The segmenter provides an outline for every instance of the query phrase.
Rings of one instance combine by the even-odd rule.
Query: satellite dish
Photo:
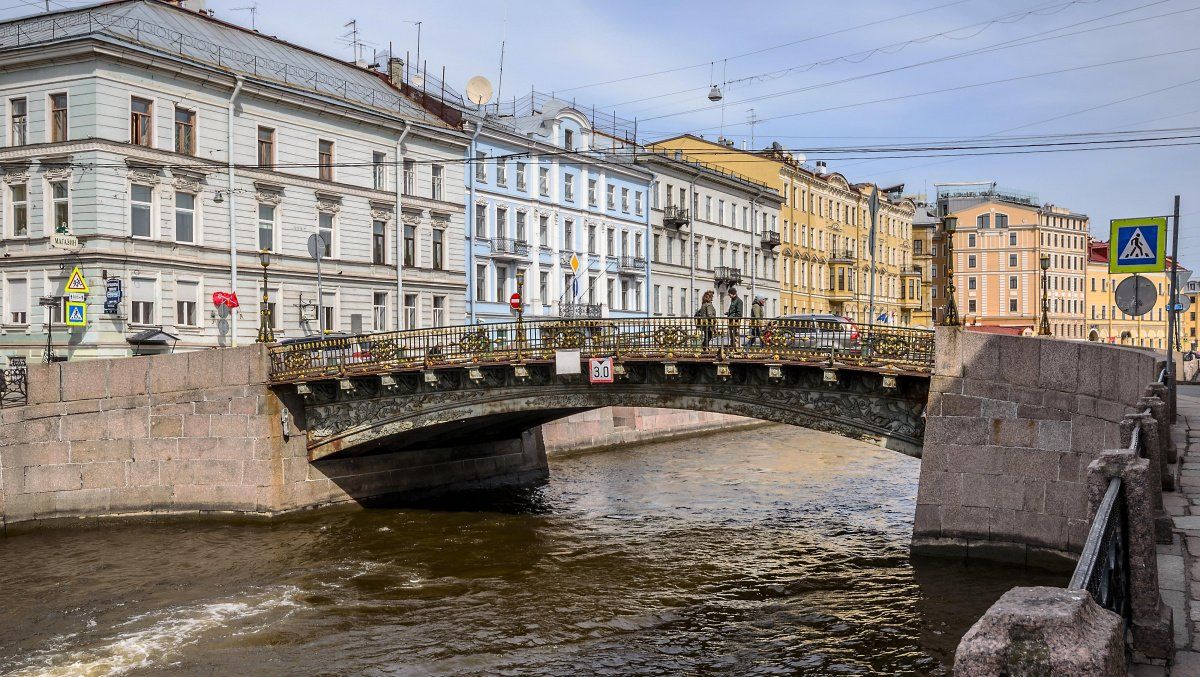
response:
[[[474,76],[467,81],[466,90],[467,99],[479,106],[487,103],[491,100],[493,93],[493,88],[491,83],[486,77],[480,76]]]
[[[792,156],[797,163],[802,164],[806,162],[806,155],[802,153],[793,153]]]
[[[414,87],[422,87],[425,81],[423,76],[420,72],[416,72],[412,77],[410,81],[410,85]]]

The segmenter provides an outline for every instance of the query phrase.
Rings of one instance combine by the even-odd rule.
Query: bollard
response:
[[[1145,396],[1138,400],[1137,407],[1140,412],[1149,409],[1155,422],[1155,432],[1154,436],[1157,440],[1157,446],[1159,450],[1159,461],[1162,480],[1162,487],[1164,491],[1173,491],[1175,487],[1175,479],[1172,467],[1175,461],[1169,459],[1170,437],[1170,425],[1167,421],[1167,407],[1165,401],[1155,396]],[[1147,439],[1147,445],[1151,441]]]
[[[1149,385],[1147,389],[1147,397],[1157,397],[1166,404],[1168,400],[1169,389],[1163,384],[1155,382]],[[1167,463],[1174,464],[1178,462],[1178,451],[1170,434],[1164,434],[1164,447],[1167,451]],[[1156,415],[1161,424],[1168,426],[1165,430],[1169,430],[1169,408],[1165,409],[1161,418]]]

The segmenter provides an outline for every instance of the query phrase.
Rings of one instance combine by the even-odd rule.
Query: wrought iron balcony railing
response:
[[[603,304],[559,302],[559,316],[565,319],[598,319],[602,317],[603,309]]]
[[[636,256],[622,256],[619,263],[620,269],[627,272],[635,272],[644,271],[646,267],[646,260],[644,257]]]
[[[680,228],[689,224],[690,220],[689,210],[676,205],[667,205],[664,210],[664,216],[663,221],[665,227]]]
[[[739,284],[742,280],[741,269],[736,267],[718,266],[714,270],[714,281],[718,284],[724,284],[728,285]]]
[[[711,363],[735,361],[807,364],[818,367],[833,365],[895,369],[893,373],[928,374],[933,368],[934,335],[932,331],[897,327],[814,322],[810,320],[745,318],[734,328],[749,337],[752,328],[761,328],[762,345],[745,346],[740,338],[728,344],[721,341],[728,326],[723,318],[662,317],[617,319],[566,318],[422,329],[364,335],[333,337],[270,348],[272,382],[286,383],[439,368],[483,366],[554,360],[557,350],[579,350],[582,357],[613,357],[619,361],[686,360]],[[596,313],[601,306],[590,304],[560,304],[560,312]]]
[[[761,246],[766,249],[773,249],[781,245],[781,241],[779,233],[774,231],[764,231],[761,235]]]
[[[830,262],[853,262],[857,260],[857,257],[855,253],[849,249],[843,249],[839,251],[830,252]]]
[[[529,257],[530,247],[527,241],[503,237],[499,237],[492,240],[492,251],[494,256],[497,255],[511,257]]]

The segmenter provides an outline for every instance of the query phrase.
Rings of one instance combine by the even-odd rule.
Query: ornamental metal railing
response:
[[[523,257],[529,255],[530,247],[527,241],[523,240],[504,237],[493,238],[492,245],[493,254],[504,254]]]
[[[555,360],[556,350],[579,350],[582,357],[612,357],[618,360],[677,360],[711,362],[797,363],[831,368],[846,367],[885,369],[895,373],[930,373],[933,366],[934,334],[927,330],[793,319],[657,318],[614,319],[556,319],[409,330],[344,337],[319,338],[270,348],[272,382],[282,383],[447,367],[467,367]]]
[[[28,403],[27,374],[27,369],[23,361],[19,362],[14,361],[6,368],[0,370],[0,408],[16,406],[22,406]]]
[[[1131,565],[1128,543],[1129,518],[1124,488],[1120,477],[1113,477],[1110,481],[1090,527],[1088,535],[1068,588],[1087,590],[1099,605],[1127,619],[1131,617],[1130,594]],[[1139,458],[1148,457],[1139,419],[1131,431],[1129,450]],[[1165,383],[1167,373],[1165,368],[1159,375],[1158,383]],[[1149,407],[1140,413],[1144,416],[1153,413]]]
[[[559,302],[559,317],[566,319],[598,319],[602,317],[603,313],[603,304],[586,303]]]

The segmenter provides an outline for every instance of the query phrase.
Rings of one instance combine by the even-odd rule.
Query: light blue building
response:
[[[474,116],[467,124],[472,138],[465,175],[467,188],[467,222],[468,322],[510,322],[516,317],[508,302],[517,289],[519,272],[523,274],[522,294],[526,318],[571,316],[620,317],[647,316],[651,273],[646,249],[650,238],[650,188],[653,176],[648,170],[607,156],[599,148],[613,145],[611,139],[595,131],[587,116],[567,103],[548,98],[536,101],[531,95],[526,114]]]

